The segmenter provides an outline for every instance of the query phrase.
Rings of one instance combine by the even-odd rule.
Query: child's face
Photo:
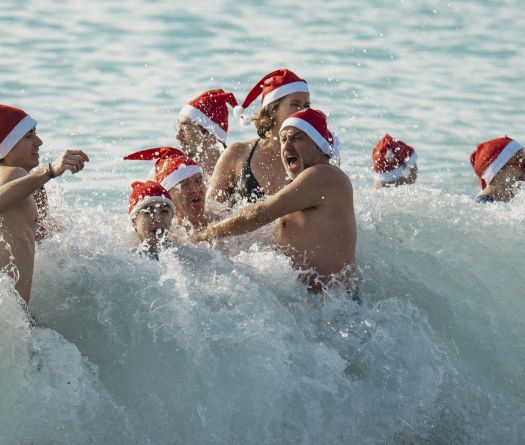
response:
[[[157,203],[155,204],[147,205],[138,212],[134,222],[135,229],[141,242],[146,239],[153,240],[157,240],[164,237],[171,226],[173,215],[172,209],[166,203]]]

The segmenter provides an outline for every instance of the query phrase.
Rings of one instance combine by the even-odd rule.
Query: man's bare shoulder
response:
[[[303,171],[296,179],[300,178],[305,181],[310,183],[314,183],[320,186],[324,185],[329,186],[342,186],[351,187],[351,182],[348,176],[339,167],[329,164],[316,164]]]
[[[20,167],[4,166],[0,166],[0,185],[5,184],[16,179],[26,176],[28,174],[26,170]]]

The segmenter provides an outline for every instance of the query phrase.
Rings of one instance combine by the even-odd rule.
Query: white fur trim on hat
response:
[[[286,127],[289,126],[297,128],[305,132],[323,152],[331,158],[333,154],[332,148],[327,140],[309,123],[305,120],[295,117],[290,117],[283,122],[281,126],[281,130]]]
[[[0,144],[0,159],[3,159],[11,150],[25,135],[37,125],[37,121],[27,115],[14,127],[6,137]]]
[[[226,139],[227,133],[215,122],[211,119],[204,113],[200,110],[192,105],[187,104],[182,107],[179,113],[189,118],[204,128],[212,133],[221,142],[226,143]]]
[[[495,160],[486,168],[481,177],[483,179],[489,184],[493,180],[496,175],[519,150],[524,147],[518,142],[513,140],[508,143]]]
[[[309,91],[307,83],[303,81],[298,81],[283,85],[273,90],[269,93],[265,95],[261,107],[262,108],[270,103],[283,97],[289,94],[297,92],[302,92],[309,93]]]
[[[175,170],[167,176],[164,179],[160,184],[168,191],[182,181],[198,173],[202,173],[201,167],[197,165],[190,165],[186,166],[182,166]]]
[[[132,210],[129,215],[130,219],[134,219],[140,210],[149,205],[157,203],[165,203],[170,207],[172,211],[174,216],[175,216],[176,211],[174,203],[172,201],[161,195],[156,196],[148,196],[142,200],[138,202]]]
[[[242,106],[238,105],[236,105],[233,109],[233,113],[236,118],[240,118],[242,117],[245,110]]]
[[[405,165],[402,165],[390,171],[381,173],[379,172],[374,172],[373,175],[374,179],[384,182],[391,182],[396,180],[406,174],[409,174],[412,167],[416,164],[417,158],[417,154],[418,153],[414,152],[407,161]]]

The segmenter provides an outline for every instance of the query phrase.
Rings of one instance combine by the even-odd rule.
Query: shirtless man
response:
[[[132,191],[129,202],[129,207],[128,212],[134,228],[142,245],[139,253],[143,253],[152,259],[158,259],[158,252],[160,247],[166,243],[166,237],[172,223],[176,210],[168,192],[159,184],[151,181],[141,182],[137,181],[131,185]]]
[[[203,175],[203,169],[178,149],[170,147],[161,147],[138,151],[124,157],[125,160],[156,160],[155,165],[147,179],[160,183],[168,191],[176,209],[176,223],[189,231],[204,228],[212,217],[206,209],[206,190]]]
[[[37,207],[33,194],[44,186],[50,179],[60,176],[67,170],[76,173],[83,169],[84,163],[89,160],[86,154],[78,150],[66,150],[61,156],[46,167],[30,172],[39,165],[39,148],[43,143],[36,133],[36,121],[20,109],[0,104],[0,234],[6,244],[0,248],[0,267],[17,280],[15,287],[21,297],[28,303],[31,290],[35,250],[35,239],[37,235]]]
[[[476,149],[471,156],[471,163],[475,172],[481,180],[482,188],[475,200],[479,203],[488,203],[498,201],[506,202],[513,198],[519,186],[519,182],[525,180],[525,151],[522,145],[509,137],[505,136],[487,141],[478,145]]]
[[[228,129],[228,104],[233,107],[237,105],[237,101],[232,93],[227,93],[221,89],[206,91],[181,108],[176,125],[176,137],[179,141],[184,154],[201,166],[206,180],[210,178],[220,155],[226,147],[226,140]]]
[[[305,271],[302,276],[310,291],[318,292],[335,284],[341,284],[351,292],[356,291],[355,272],[355,251],[357,234],[353,203],[353,192],[351,182],[345,173],[336,166],[330,165],[329,160],[333,153],[333,135],[328,131],[325,115],[318,110],[306,109],[292,115],[283,122],[280,133],[281,159],[285,169],[292,181],[277,193],[258,203],[245,207],[228,218],[208,226],[206,230],[196,233],[192,238],[195,242],[247,233],[276,220],[275,235],[278,246],[291,258],[294,268]]]

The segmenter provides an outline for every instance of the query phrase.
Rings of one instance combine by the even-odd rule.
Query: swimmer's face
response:
[[[202,173],[198,173],[180,182],[177,186],[170,189],[170,195],[177,209],[178,215],[181,219],[187,218],[193,225],[197,225],[202,222],[205,209],[205,202],[206,190]]]
[[[280,131],[281,159],[289,177],[293,179],[307,168],[316,164],[324,157],[327,159],[324,154],[306,133],[294,127],[285,127]]]
[[[174,216],[171,208],[166,203],[157,203],[145,206],[138,212],[133,224],[141,242],[145,240],[151,240],[156,241],[164,238],[170,227]]]
[[[397,179],[393,181],[387,182],[376,179],[374,181],[374,185],[376,188],[387,187],[396,187],[402,185],[406,185],[415,183],[418,173],[418,169],[416,164],[409,169],[406,173]]]
[[[201,126],[186,116],[179,115],[176,125],[176,139],[181,143],[181,148],[186,154],[188,156],[193,159],[204,149],[210,145],[215,144],[217,141],[215,137]]]
[[[524,149],[521,149],[509,160],[502,170],[506,172],[510,181],[525,181],[525,153]]]
[[[309,93],[303,92],[296,92],[288,95],[283,98],[279,103],[274,113],[274,117],[276,125],[280,128],[282,122],[294,113],[310,107],[310,98]]]
[[[20,167],[28,171],[38,166],[39,164],[39,148],[42,144],[42,140],[37,136],[35,127],[24,135],[4,158],[5,165]]]

